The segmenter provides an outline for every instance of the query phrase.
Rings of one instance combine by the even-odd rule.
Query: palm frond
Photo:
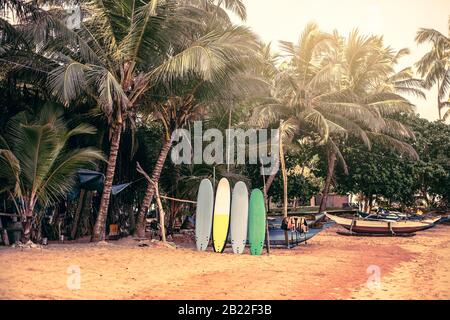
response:
[[[443,77],[441,80],[441,81],[438,93],[438,99],[441,101],[449,98],[450,88],[450,66],[443,75]]]
[[[75,99],[85,90],[87,81],[85,73],[89,68],[88,66],[76,61],[75,60],[56,68],[50,73],[48,82],[50,88],[52,92],[57,98],[60,101],[67,105],[69,104],[69,102]]]
[[[0,149],[0,180],[1,184],[0,189],[0,193],[12,189],[14,190],[14,195],[19,196],[21,195],[20,182],[20,176],[21,170],[19,161],[10,150]]]
[[[64,198],[71,189],[75,181],[76,173],[80,168],[85,168],[89,166],[94,167],[97,161],[105,161],[104,155],[98,150],[91,148],[86,148],[82,149],[75,149],[64,153],[59,156],[48,170],[48,174],[42,182],[36,192],[41,202],[46,205],[54,203],[60,198]]]
[[[193,43],[186,49],[172,57],[153,70],[148,76],[156,81],[170,82],[177,78],[181,78],[192,72],[196,73],[203,79],[207,81],[217,81],[221,79],[226,79],[232,75],[228,73],[228,64],[233,64],[237,66],[244,62],[249,63],[246,58],[249,53],[256,52],[258,48],[258,44],[254,35],[248,28],[237,26],[228,29],[224,31],[214,30],[203,36]]]
[[[409,144],[389,136],[389,135],[378,133],[368,132],[370,133],[368,133],[371,138],[371,139],[376,140],[380,142],[385,145],[389,145],[401,155],[403,156],[404,155],[415,161],[419,160],[419,156],[416,150]]]
[[[241,20],[245,21],[247,18],[247,14],[245,5],[243,0],[224,0],[224,5],[227,10],[229,10],[238,16]]]

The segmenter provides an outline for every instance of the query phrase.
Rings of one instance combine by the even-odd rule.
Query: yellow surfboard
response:
[[[214,251],[219,253],[223,252],[225,247],[228,234],[230,218],[230,184],[226,178],[222,178],[219,182],[217,187],[214,207],[213,222],[213,230],[212,234]]]

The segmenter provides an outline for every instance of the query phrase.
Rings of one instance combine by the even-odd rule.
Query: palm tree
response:
[[[156,103],[152,106],[151,121],[158,120],[163,124],[164,130],[164,134],[163,145],[155,165],[150,179],[155,183],[158,183],[166,159],[172,145],[172,134],[176,129],[181,128],[187,123],[199,116],[201,106],[195,102],[193,94],[185,97],[170,97],[164,104]],[[139,213],[137,222],[136,235],[139,237],[144,237],[146,223],[145,218],[147,211],[155,193],[154,185],[148,184],[146,191]]]
[[[233,61],[233,63],[229,62],[229,67],[227,72],[228,78],[221,78],[217,81],[204,81],[196,77],[178,82],[173,82],[170,88],[165,87],[167,91],[162,95],[163,97],[167,94],[179,94],[180,96],[173,95],[166,100],[151,102],[142,109],[142,114],[148,114],[147,122],[158,121],[164,127],[163,145],[151,175],[151,180],[157,183],[161,175],[162,170],[168,154],[173,142],[172,135],[176,129],[182,128],[193,121],[199,119],[208,114],[210,122],[217,110],[214,108],[223,103],[228,103],[227,108],[256,94],[261,85],[259,80],[255,78],[250,79],[247,75],[235,70],[237,61]],[[150,204],[156,191],[153,185],[148,184],[146,191],[139,213],[136,234],[139,237],[145,237],[145,217]],[[251,54],[252,52],[242,50],[241,54]],[[246,58],[242,63],[247,64]],[[253,66],[249,62],[248,66]],[[223,119],[223,113],[221,115]]]
[[[416,64],[419,73],[424,79],[424,87],[429,89],[436,85],[438,93],[437,103],[439,119],[442,119],[442,110],[447,107],[450,107],[450,102],[449,98],[450,90],[450,17],[449,20],[449,30],[448,37],[436,30],[423,28],[418,31],[416,37],[416,43],[421,44],[427,42],[432,44],[431,50],[424,55]],[[445,119],[450,116],[450,111],[445,112]]]
[[[155,86],[151,94],[169,98],[149,104],[144,113],[151,111],[152,119],[161,123],[164,128],[163,146],[152,172],[152,181],[158,182],[164,164],[172,144],[171,135],[177,129],[181,128],[193,120],[198,118],[208,109],[212,109],[226,104],[230,115],[233,105],[255,93],[261,85],[261,81],[254,76],[251,72],[255,64],[259,63],[255,56],[260,46],[255,36],[248,29],[233,25],[228,17],[228,13],[219,6],[224,5],[226,9],[232,10],[243,19],[245,18],[245,8],[240,0],[232,0],[228,1],[219,1],[216,5],[211,1],[185,1],[206,11],[202,27],[195,26],[187,32],[190,36],[185,38],[185,47],[181,46],[178,50],[186,50],[191,46],[195,46],[202,37],[215,38],[219,47],[213,48],[209,55],[215,57],[214,62],[222,67],[210,70],[210,77],[206,78],[195,74],[185,75],[182,79],[167,81],[162,81],[160,86]],[[145,237],[145,216],[155,192],[153,186],[149,183],[139,212],[136,236]]]
[[[40,56],[50,57],[56,66],[48,77],[48,83],[53,94],[66,105],[84,95],[91,97],[101,109],[108,121],[110,129],[110,145],[104,189],[92,239],[99,240],[104,238],[106,218],[122,131],[127,126],[134,126],[136,116],[146,94],[162,82],[168,82],[194,74],[201,79],[208,81],[227,77],[224,67],[224,60],[235,60],[246,46],[250,47],[255,44],[244,40],[254,36],[245,28],[230,26],[209,29],[198,37],[198,33],[188,32],[203,25],[193,20],[204,20],[212,14],[204,11],[198,6],[189,5],[190,1],[161,0],[131,1],[80,1],[81,9],[88,14],[81,24],[81,30],[71,31],[53,15],[24,1],[16,0],[19,9],[33,14],[20,15],[25,22],[33,19],[34,26],[38,25],[49,32],[39,32],[39,37],[44,33],[48,37],[36,39],[35,43],[41,43]],[[239,1],[225,1],[226,6],[242,11],[238,5]]]
[[[371,139],[381,139],[392,144],[399,150],[415,157],[418,155],[413,148],[395,137],[411,137],[411,131],[398,122],[387,118],[392,114],[399,112],[412,112],[412,106],[406,99],[396,93],[394,89],[381,89],[380,82],[385,83],[391,76],[390,84],[396,82],[395,87],[404,88],[408,85],[396,83],[399,79],[392,78],[394,60],[399,56],[389,48],[385,48],[380,37],[373,36],[369,37],[360,36],[357,31],[352,32],[347,40],[337,34],[328,34],[323,32],[314,24],[308,24],[297,44],[282,42],[283,49],[291,59],[282,65],[279,73],[276,77],[272,98],[257,108],[257,113],[273,119],[286,119],[296,124],[298,134],[308,135],[312,129],[319,134],[318,144],[326,146],[328,157],[328,171],[323,190],[322,202],[319,211],[324,210],[335,166],[336,160],[340,160],[346,170],[346,164],[339,150],[339,142],[345,140],[346,136],[353,135],[362,140],[369,149],[371,145]]]
[[[67,142],[72,137],[85,134],[96,134],[96,129],[83,123],[70,130],[63,118],[62,108],[51,104],[46,104],[37,115],[32,115],[22,112],[11,118],[7,124],[5,136],[0,136],[0,180],[2,184],[1,192],[8,192],[24,225],[24,241],[29,240],[32,226],[36,217],[38,208],[43,208],[64,198],[74,185],[77,169],[92,165],[95,161],[104,160],[102,153],[94,148],[68,149]]]

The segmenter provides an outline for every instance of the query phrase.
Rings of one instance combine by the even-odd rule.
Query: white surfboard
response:
[[[214,193],[212,184],[209,179],[203,179],[200,184],[197,199],[196,215],[195,224],[195,230],[196,242],[197,250],[202,251],[206,250],[207,247],[210,240],[212,223],[213,214],[214,198]]]
[[[248,203],[249,199],[247,186],[244,182],[240,181],[234,187],[232,195],[231,212],[230,233],[232,248],[234,253],[239,254],[243,253],[245,246],[247,238],[248,218]]]
[[[214,206],[213,223],[213,244],[215,252],[223,252],[226,244],[229,226],[230,214],[230,184],[226,178],[222,178],[217,186],[215,202]]]

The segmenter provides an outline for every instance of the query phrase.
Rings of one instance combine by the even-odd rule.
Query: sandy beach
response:
[[[134,239],[124,239],[103,244],[52,244],[44,248],[25,249],[0,247],[0,299],[7,299],[450,299],[450,226],[441,225],[408,238],[374,237],[349,237],[336,234],[339,227],[334,226],[316,236],[311,241],[292,250],[274,249],[269,256],[234,255],[228,247],[223,254],[195,251],[193,244],[188,242],[178,243],[177,248],[169,247],[155,242],[145,247],[139,247]]]

